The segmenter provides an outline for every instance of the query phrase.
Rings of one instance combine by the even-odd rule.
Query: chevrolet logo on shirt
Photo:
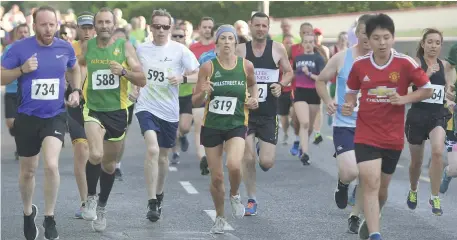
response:
[[[388,88],[385,86],[378,86],[378,87],[371,89],[368,90],[368,95],[371,96],[376,96],[379,98],[383,98],[388,96],[389,94],[394,93],[396,92],[396,88]]]

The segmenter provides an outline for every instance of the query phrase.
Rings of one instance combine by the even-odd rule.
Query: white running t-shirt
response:
[[[179,86],[169,84],[167,77],[176,76],[183,76],[185,72],[191,72],[199,68],[199,64],[194,54],[184,45],[174,41],[169,40],[168,44],[161,46],[157,46],[150,42],[141,43],[137,48],[137,55],[141,64],[147,81],[146,86],[141,88],[139,96],[135,105],[135,113],[143,111],[147,111],[161,119],[170,122],[179,122]]]

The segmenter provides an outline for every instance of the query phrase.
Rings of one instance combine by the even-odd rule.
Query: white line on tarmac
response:
[[[198,191],[194,188],[190,182],[186,181],[180,181],[180,183],[185,190],[190,194],[198,194]]]
[[[214,210],[204,210],[208,216],[212,219],[213,222],[215,222],[216,215],[216,211]],[[225,227],[224,225],[224,230],[231,231],[235,230],[231,227],[226,221]]]
[[[174,172],[178,171],[177,170],[177,168],[172,166],[169,166],[169,171]]]

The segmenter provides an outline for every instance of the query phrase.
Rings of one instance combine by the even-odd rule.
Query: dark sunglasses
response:
[[[166,25],[156,24],[152,24],[152,27],[157,30],[160,30],[161,27],[163,30],[169,30],[171,27],[171,25]]]
[[[184,35],[172,35],[173,38],[184,38]]]

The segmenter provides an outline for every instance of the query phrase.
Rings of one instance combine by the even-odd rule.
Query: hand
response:
[[[122,65],[115,61],[111,61],[110,64],[110,69],[113,74],[120,76],[122,75],[122,71],[124,68],[123,69]]]
[[[167,78],[169,82],[169,84],[173,85],[175,86],[180,84],[181,82],[182,84],[183,78],[182,76],[177,77],[175,76],[168,76]]]
[[[302,69],[303,73],[308,76],[309,74],[309,70],[307,66],[303,66]]]
[[[447,102],[447,106],[449,110],[453,111],[453,110],[455,106],[457,104],[453,101],[448,100]]]
[[[281,95],[282,86],[278,83],[273,83],[270,87],[271,89],[271,93],[272,91],[273,96],[278,97]]]
[[[139,96],[139,89],[138,91],[136,87],[134,88],[133,88],[131,92],[130,92],[128,97],[131,102],[136,102]]]
[[[392,105],[403,105],[405,104],[404,97],[399,95],[397,92],[392,92],[394,93],[388,93],[387,96],[388,96],[390,101]]]
[[[440,67],[438,63],[434,64],[428,67],[428,68],[426,73],[428,77],[429,77],[440,70]]]
[[[29,73],[35,71],[38,67],[37,53],[35,53],[20,67],[23,73]]]
[[[347,103],[344,103],[342,107],[342,115],[346,116],[350,116],[354,113],[353,112],[355,106],[351,104]]]
[[[446,99],[449,101],[454,101],[454,100],[456,96],[455,91],[451,91],[449,89],[446,93]]]
[[[213,91],[214,91],[214,90],[212,86],[214,83],[210,81],[210,80],[209,76],[206,81],[201,84],[201,91],[205,92],[207,95]]]
[[[328,115],[332,115],[336,112],[337,106],[337,105],[333,100],[331,101],[327,104],[327,113]]]
[[[75,107],[79,106],[80,101],[80,97],[79,92],[75,91],[73,92],[69,95],[68,100],[66,103],[67,105],[71,107]]]
[[[248,108],[249,109],[257,109],[258,107],[258,100],[257,98],[253,98],[249,97],[246,102],[245,104]]]

